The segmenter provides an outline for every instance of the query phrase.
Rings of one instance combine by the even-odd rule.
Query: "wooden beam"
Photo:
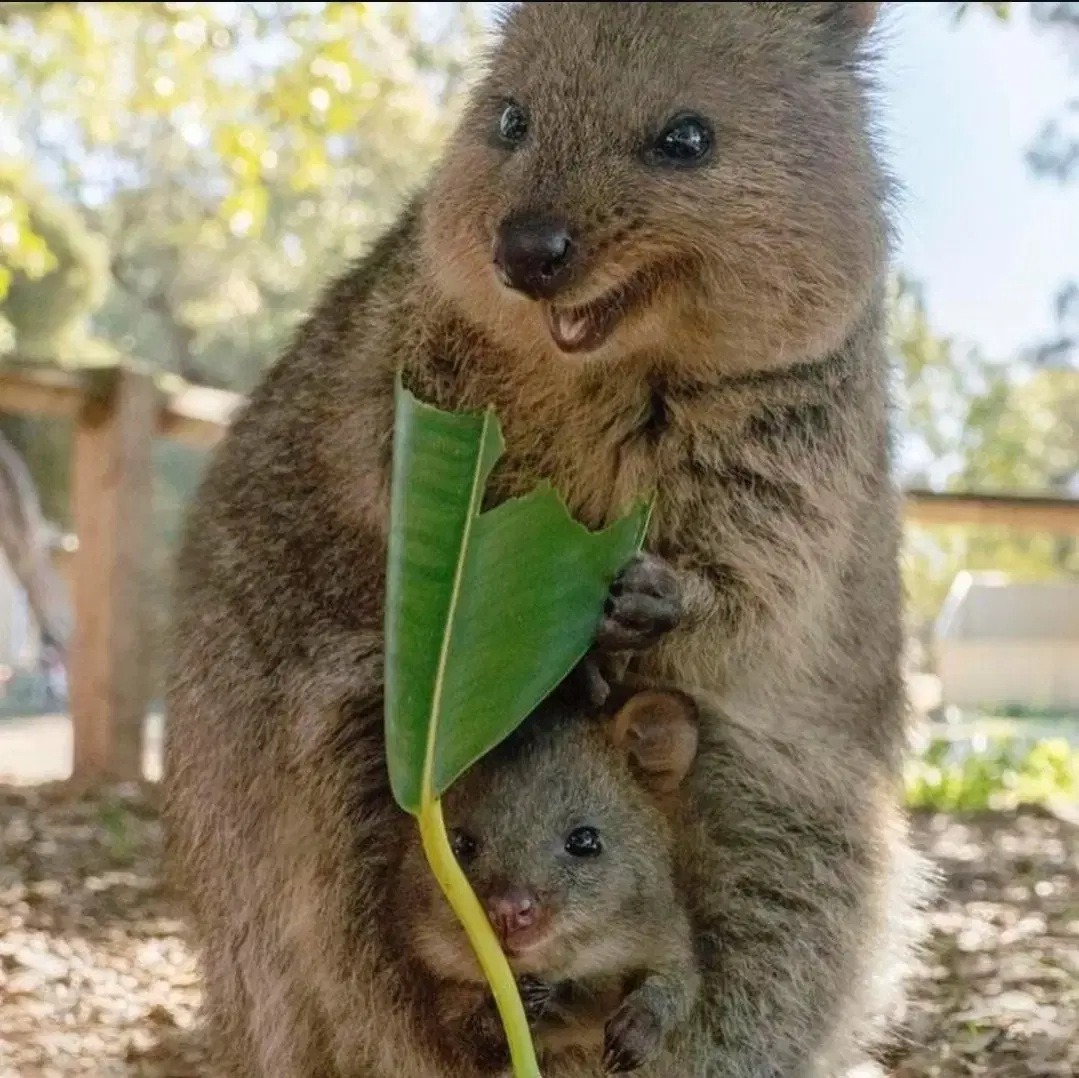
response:
[[[157,431],[159,435],[197,448],[212,448],[222,438],[239,411],[246,402],[246,398],[235,393],[205,387],[189,386],[170,395],[158,416]]]
[[[1046,496],[1000,495],[968,493],[944,493],[921,490],[907,490],[905,500],[905,516],[908,523],[931,526],[949,525],[1001,526],[1019,530],[1079,536],[1079,500]]]
[[[905,512],[906,522],[928,526],[951,525],[997,525],[1026,530],[1079,535],[1079,500],[1006,494],[990,495],[911,490],[906,493]],[[169,389],[162,393],[154,422],[154,433],[194,447],[208,449],[219,442],[246,402],[245,397],[232,392],[186,384],[169,375],[161,380]],[[78,415],[86,396],[101,371],[69,371],[15,365],[0,369],[0,411],[72,418]]]
[[[219,441],[246,400],[242,395],[218,389],[183,384],[180,380],[170,378],[169,382],[179,383],[180,388],[162,393],[155,419],[155,434],[197,448],[211,448]],[[52,370],[44,367],[27,369],[15,366],[0,370],[0,411],[16,414],[38,415],[57,418],[74,418],[78,416],[84,400],[99,376],[108,374],[110,370],[90,369],[83,371]]]
[[[78,782],[138,780],[142,774],[142,732],[149,701],[149,659],[144,580],[150,510],[153,435],[160,402],[153,378],[127,369],[96,372],[94,387],[75,420],[72,490],[75,526],[79,541],[74,567],[75,630],[71,657],[70,700],[74,740],[73,778]]]
[[[60,418],[73,418],[78,415],[85,396],[86,384],[80,373],[46,369],[22,370],[15,368],[0,371],[0,411],[15,414],[26,414]]]

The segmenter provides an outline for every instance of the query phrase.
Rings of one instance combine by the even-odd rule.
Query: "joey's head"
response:
[[[423,255],[437,286],[502,345],[559,361],[663,354],[723,371],[757,368],[816,358],[838,344],[876,284],[886,256],[885,183],[870,143],[865,41],[880,5],[874,3],[522,3],[509,8],[487,66],[435,176],[425,208]]]
[[[697,745],[696,711],[691,701],[679,694],[648,692],[636,695],[612,717],[572,714],[556,703],[542,706],[517,733],[477,764],[447,793],[443,805],[454,853],[484,907],[514,971],[561,979],[618,971],[630,962],[674,901],[668,815],[673,794],[693,764]],[[423,963],[440,979],[475,981],[483,978],[467,939],[434,880],[418,842],[412,842],[403,862],[399,898],[412,946]]]

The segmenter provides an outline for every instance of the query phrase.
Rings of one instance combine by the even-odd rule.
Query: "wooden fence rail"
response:
[[[236,394],[160,380],[130,367],[75,372],[14,368],[0,371],[0,412],[69,418],[74,423],[72,496],[75,530],[79,543],[74,566],[75,631],[69,664],[70,703],[73,728],[73,776],[77,781],[128,780],[141,776],[143,725],[150,699],[147,619],[144,580],[150,519],[151,453],[154,437],[169,438],[194,447],[211,448],[222,436],[245,399]],[[1022,530],[1079,535],[1079,501],[1041,497],[957,494],[907,490],[905,508],[908,522],[931,526],[947,524],[1001,525]]]

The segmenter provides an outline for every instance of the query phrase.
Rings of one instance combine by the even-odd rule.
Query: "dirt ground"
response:
[[[73,800],[59,787],[0,787],[0,1078],[67,1078],[78,1074],[108,1078],[192,1078],[205,1074],[198,1029],[199,983],[185,927],[158,874],[161,833],[155,810],[138,790],[116,789],[94,799]],[[1079,829],[1035,813],[974,818],[920,817],[918,827],[926,848],[945,872],[947,885],[934,913],[934,935],[922,978],[914,985],[908,1034],[884,1062],[892,1078],[991,1076],[995,1078],[1072,1078],[1079,1075]]]

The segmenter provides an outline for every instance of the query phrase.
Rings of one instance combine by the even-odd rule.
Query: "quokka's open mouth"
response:
[[[646,300],[651,289],[650,276],[640,272],[628,281],[588,304],[576,307],[564,307],[549,303],[544,303],[544,315],[553,341],[562,353],[573,354],[594,351],[604,343],[624,317],[634,306]]]

